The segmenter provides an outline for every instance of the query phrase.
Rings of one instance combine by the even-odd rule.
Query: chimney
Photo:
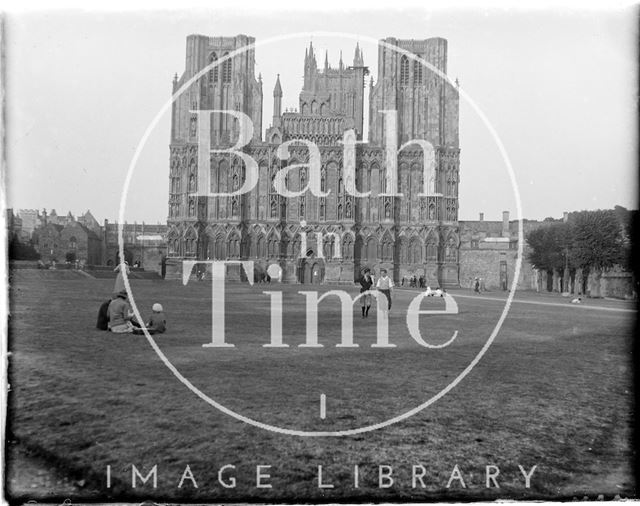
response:
[[[479,221],[484,221],[484,214],[485,213],[481,212],[479,214]]]
[[[563,222],[565,222],[565,224],[568,220],[568,213],[569,212],[565,211],[563,213]]]
[[[509,211],[503,211],[502,230],[502,237],[508,237],[510,236],[509,229]]]

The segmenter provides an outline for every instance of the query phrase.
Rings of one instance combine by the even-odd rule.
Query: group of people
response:
[[[473,288],[474,292],[479,293],[486,290],[483,279],[478,277],[475,277],[473,283]]]
[[[123,270],[126,274],[130,273],[128,263],[125,261],[119,265],[113,270],[117,272],[113,295],[111,299],[103,303],[99,309],[96,327],[101,330],[108,330],[113,333],[122,334],[143,334],[145,327],[149,334],[164,333],[166,329],[166,318],[161,303],[154,303],[152,306],[152,313],[144,328],[137,320],[132,310],[128,300],[128,294],[125,286]]]
[[[369,312],[371,305],[371,294],[366,292],[370,291],[375,283],[375,288],[385,296],[387,300],[387,311],[390,311],[392,306],[392,301],[391,292],[394,286],[393,281],[389,278],[387,270],[383,268],[380,271],[380,278],[376,281],[375,281],[370,269],[365,268],[359,282],[361,287],[360,293],[364,294],[361,299],[362,309],[362,318],[368,317]],[[380,307],[384,308],[384,304]]]
[[[363,294],[361,298],[362,310],[362,318],[368,317],[369,312],[371,305],[371,293],[366,293],[374,288],[386,296],[387,301],[386,312],[390,311],[392,306],[392,298],[391,293],[394,285],[385,268],[380,269],[380,277],[376,282],[370,268],[365,268],[359,281],[360,285],[360,293]],[[439,288],[432,290],[430,286],[426,286],[426,296],[440,297],[444,297],[447,292],[443,289]],[[420,276],[420,287],[425,288],[424,276]],[[403,276],[403,286],[405,279]],[[417,286],[411,284],[408,286]],[[381,306],[384,311],[384,305]],[[412,278],[415,280],[415,276]]]
[[[417,288],[415,287],[422,288],[426,288],[426,278],[422,275],[418,277],[414,274],[407,279],[404,275],[402,278],[401,285],[405,286],[406,283],[409,287]]]

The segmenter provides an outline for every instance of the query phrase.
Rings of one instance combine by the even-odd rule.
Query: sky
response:
[[[127,170],[145,131],[170,97],[173,75],[183,73],[186,36],[195,33],[213,36],[244,34],[256,37],[256,73],[261,72],[264,84],[263,128],[271,124],[273,87],[278,72],[283,86],[283,108],[296,107],[302,83],[304,51],[312,39],[319,63],[327,49],[331,66],[337,66],[340,48],[345,62],[350,64],[357,39],[363,51],[365,63],[376,78],[377,48],[369,39],[445,37],[448,41],[448,73],[473,102],[460,102],[460,220],[476,219],[481,211],[487,220],[499,220],[506,209],[516,218],[516,198],[507,166],[492,129],[510,161],[525,218],[561,217],[563,212],[621,206],[637,209],[637,8],[629,7],[579,10],[575,8],[518,9],[465,7],[429,9],[388,5],[383,8],[344,10],[252,10],[233,8],[150,11],[33,10],[7,13],[5,23],[7,205],[14,208],[55,208],[58,214],[91,212],[100,221],[117,219]],[[151,132],[133,172],[124,215],[127,221],[165,222],[167,218],[170,116],[165,113]],[[263,45],[267,38],[297,33],[301,36]],[[349,33],[352,37],[311,35],[317,31]],[[488,120],[484,123],[475,108]]]

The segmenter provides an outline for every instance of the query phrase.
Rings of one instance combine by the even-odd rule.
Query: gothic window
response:
[[[306,170],[304,169],[302,169],[300,175],[300,190],[302,191],[305,187],[307,182],[306,177]]]
[[[326,199],[322,198],[320,200],[320,205],[319,212],[320,216],[319,219],[321,220],[325,220],[326,213],[325,200]]]
[[[393,261],[393,243],[387,235],[383,240],[382,245],[382,261]]]
[[[240,242],[238,236],[234,234],[228,241],[228,257],[233,258],[238,258],[240,255]]]
[[[300,254],[301,244],[300,240],[296,238],[291,244],[291,257],[295,259],[300,257]]]
[[[429,220],[435,220],[436,218],[436,209],[434,204],[432,202],[429,206]]]
[[[277,216],[277,201],[274,199],[272,199],[270,209],[270,214],[271,218],[276,218]]]
[[[236,199],[234,197],[234,200],[232,202],[232,207],[231,212],[232,216],[238,216],[238,203]]]
[[[195,192],[196,190],[196,185],[194,173],[189,176],[189,192]]]
[[[347,219],[351,219],[352,217],[352,211],[351,202],[349,201],[347,201],[346,206],[346,217]]]
[[[410,246],[410,261],[413,263],[422,263],[422,248],[420,243],[418,240],[414,240]]]
[[[69,240],[69,249],[75,250],[77,247],[77,241],[76,237],[72,236]]]
[[[324,255],[326,259],[333,258],[335,255],[335,237],[332,235],[324,239]]]
[[[195,216],[195,199],[191,198],[189,201],[189,216],[191,217]]]
[[[391,218],[391,206],[389,201],[386,201],[384,205],[384,212],[386,220]]]
[[[278,257],[279,255],[279,242],[278,242],[276,237],[275,236],[271,236],[268,241],[268,245],[267,246],[268,250],[267,252],[269,257]]]
[[[224,159],[220,161],[218,167],[218,171],[216,177],[217,191],[220,193],[226,191],[226,178],[228,178],[229,165],[228,160]]]
[[[226,242],[224,236],[221,234],[215,238],[214,247],[214,258],[220,260],[225,259],[225,244]]]
[[[413,71],[414,69],[413,77],[413,81],[414,85],[418,84],[422,84],[423,79],[422,78],[423,65],[419,62],[420,61],[414,60]]]
[[[457,261],[457,250],[455,246],[455,242],[453,238],[451,237],[450,237],[445,247],[445,256],[446,260],[450,262],[454,262]]]
[[[233,176],[233,185],[232,187],[235,192],[239,187],[239,181],[238,176],[239,175],[235,174]]]
[[[218,68],[220,68],[216,65],[215,67],[210,69],[209,72],[209,80],[210,84],[212,84],[218,80]],[[215,52],[210,55],[209,60],[209,64],[213,63],[217,61],[217,56]]]
[[[380,172],[380,185],[381,193],[386,194],[387,192],[387,186],[386,167],[384,170]]]
[[[342,204],[339,204],[337,208],[337,219],[340,220],[343,218],[343,209]]]
[[[190,131],[189,135],[192,137],[195,137],[197,133],[197,118],[193,115],[190,119]]]
[[[372,238],[369,238],[367,242],[366,255],[367,260],[372,261],[376,260],[378,255],[377,254],[377,242],[375,238],[371,237]]]
[[[302,220],[305,216],[305,197],[300,197],[299,206],[299,216]]]
[[[436,261],[437,259],[437,248],[435,243],[430,241],[427,245],[426,249],[427,253],[427,261]]]
[[[257,256],[260,258],[265,258],[266,256],[266,245],[264,237],[260,236],[258,239],[257,244]]]
[[[317,112],[317,105],[316,101],[312,101],[311,106],[311,114],[316,114]]]
[[[324,192],[326,191],[326,170],[323,168],[321,172],[321,191]]]
[[[402,55],[400,63],[400,85],[409,85],[409,64],[408,59],[406,55]]]
[[[226,59],[222,65],[222,77],[223,83],[230,83],[231,81],[231,59]],[[228,56],[228,53],[225,53],[224,57]]]
[[[402,263],[406,263],[410,261],[408,257],[407,246],[406,241],[403,240],[400,245],[400,262]]]
[[[191,256],[195,255],[196,251],[196,234],[193,229],[189,229],[185,235],[185,253],[187,256]]]
[[[343,241],[342,252],[342,257],[345,259],[349,260],[353,258],[353,240],[350,235],[346,234]]]
[[[340,178],[338,180],[338,194],[343,194],[344,190],[343,184],[343,180],[344,179]]]

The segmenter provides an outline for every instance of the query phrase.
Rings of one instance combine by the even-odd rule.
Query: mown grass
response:
[[[97,307],[111,292],[113,280],[42,281],[22,279],[11,287],[9,435],[75,476],[86,478],[92,491],[79,498],[192,501],[330,501],[537,498],[635,494],[631,470],[632,385],[631,372],[632,313],[574,308],[565,301],[525,294],[524,299],[556,302],[560,305],[514,304],[494,345],[468,376],[444,398],[407,420],[374,432],[337,438],[301,438],[264,431],[221,413],[195,396],[168,371],[143,336],[117,336],[94,329]],[[321,305],[319,334],[323,349],[298,348],[305,338],[304,298],[295,292],[309,287],[227,284],[226,334],[235,349],[202,348],[211,338],[210,284],[194,282],[185,287],[175,282],[132,280],[137,303],[146,317],[153,302],[163,303],[170,330],[155,339],[168,358],[199,389],[227,407],[262,422],[298,430],[341,430],[377,423],[419,405],[447,385],[475,358],[494,326],[504,304],[487,298],[458,298],[459,316],[421,316],[422,335],[432,343],[444,342],[455,329],[460,333],[453,345],[437,351],[420,348],[408,335],[403,315],[415,291],[397,290],[388,333],[395,349],[375,349],[375,313],[366,321],[355,310],[354,334],[358,349],[339,349],[340,317],[336,300]],[[269,300],[262,290],[284,290],[284,342],[292,345],[285,349],[262,348],[269,339]],[[145,474],[157,463],[158,485],[131,486],[131,463]],[[236,466],[237,487],[228,490],[217,482],[217,470],[228,463]],[[272,489],[256,488],[255,465],[270,465]],[[393,465],[394,487],[378,489],[378,465]],[[500,466],[499,489],[484,487],[486,465]],[[411,466],[426,467],[425,488],[411,488]],[[456,464],[466,483],[445,488]],[[518,467],[537,467],[528,490]],[[187,464],[199,485],[195,489],[189,480],[177,487]],[[334,489],[318,489],[318,464]],[[327,419],[319,418],[320,393],[327,395]],[[443,309],[443,300],[428,299],[422,309]],[[353,486],[353,465],[361,467],[359,489]],[[35,490],[31,498],[55,495],[55,491]],[[106,488],[106,465],[112,468],[112,487]],[[614,302],[586,302],[593,305],[623,306]],[[341,286],[355,294],[358,288]]]

